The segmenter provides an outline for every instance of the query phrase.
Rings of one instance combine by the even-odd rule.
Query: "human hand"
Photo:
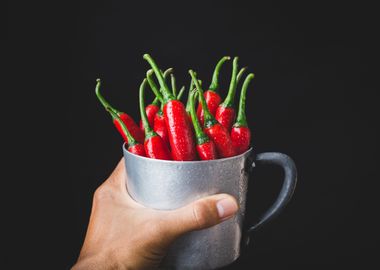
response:
[[[125,184],[126,174],[123,158],[108,179],[97,189],[94,195],[91,215],[85,239],[77,263],[73,266],[72,270],[88,269],[93,270],[102,269],[152,269],[158,267],[170,244],[178,237],[187,232],[207,228],[217,224],[232,217],[238,209],[238,204],[232,196],[225,194],[221,194],[205,197],[176,210],[166,211],[154,210],[143,206],[134,201],[127,192]]]

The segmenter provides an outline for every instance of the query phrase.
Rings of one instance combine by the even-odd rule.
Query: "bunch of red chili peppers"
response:
[[[219,60],[214,71],[211,84],[207,91],[203,91],[201,82],[194,71],[189,70],[191,80],[186,107],[180,100],[185,90],[184,86],[177,92],[176,83],[172,68],[162,71],[150,55],[146,54],[142,57],[148,62],[151,68],[147,73],[139,88],[139,101],[141,120],[139,125],[127,114],[116,109],[110,105],[100,92],[101,81],[97,78],[96,93],[99,100],[112,117],[114,124],[126,143],[128,151],[137,155],[157,159],[182,161],[207,160],[230,157],[244,153],[250,148],[251,133],[247,123],[245,111],[246,93],[250,82],[254,77],[253,72],[247,75],[242,85],[237,115],[234,107],[237,85],[244,73],[246,68],[238,69],[238,57],[233,58],[233,64],[231,80],[227,96],[223,101],[218,92],[219,88],[218,78],[221,67],[231,58],[226,56]],[[145,101],[145,91],[148,86],[156,96],[152,103],[146,106]],[[170,87],[166,81],[170,74]],[[159,84],[155,83],[154,74]],[[197,101],[199,102],[197,109],[195,108]]]

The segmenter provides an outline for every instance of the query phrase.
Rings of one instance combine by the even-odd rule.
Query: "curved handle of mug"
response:
[[[249,236],[252,232],[260,227],[275,217],[283,210],[286,205],[290,200],[294,192],[297,180],[297,172],[295,164],[293,160],[288,156],[284,154],[275,152],[267,152],[265,153],[261,153],[256,155],[256,157],[252,163],[252,167],[259,165],[274,164],[282,167],[284,171],[284,179],[282,187],[278,196],[276,200],[273,204],[264,214],[260,219],[260,221],[248,229],[247,234],[246,245],[249,241]]]

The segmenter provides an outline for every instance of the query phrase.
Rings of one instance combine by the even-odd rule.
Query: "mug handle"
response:
[[[286,205],[290,200],[294,192],[297,181],[297,172],[295,164],[293,160],[288,156],[282,153],[272,152],[268,152],[262,153],[256,155],[252,162],[250,166],[254,167],[258,165],[274,164],[282,167],[284,171],[284,179],[282,187],[278,196],[276,200],[271,207],[267,210],[256,224],[252,226],[248,229],[246,234],[247,238],[245,242],[248,244],[250,234],[275,217],[283,210]]]

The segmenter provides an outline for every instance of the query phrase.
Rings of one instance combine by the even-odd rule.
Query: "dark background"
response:
[[[137,89],[149,65],[142,59],[143,53],[149,52],[163,68],[174,67],[178,83],[188,85],[187,69],[194,68],[208,86],[215,63],[222,55],[240,56],[240,66],[247,66],[257,75],[248,92],[247,117],[253,132],[253,145],[257,152],[276,151],[288,153],[297,163],[299,181],[294,197],[282,214],[255,234],[251,245],[237,262],[225,269],[314,269],[369,265],[373,261],[376,246],[375,235],[376,197],[378,136],[377,132],[378,118],[378,60],[376,56],[378,27],[374,5],[367,1],[355,2],[320,1],[316,2],[230,1],[182,1],[178,3],[117,1],[33,3],[23,4],[15,1],[8,4],[6,41],[9,46],[6,52],[8,62],[7,91],[11,96],[5,106],[15,146],[8,154],[13,186],[5,205],[9,218],[6,223],[14,233],[6,233],[7,245],[5,264],[12,269],[24,264],[42,269],[68,269],[76,260],[83,240],[90,212],[93,192],[107,177],[121,157],[121,140],[94,94],[95,78],[102,77],[103,92],[114,105],[138,118]],[[273,201],[281,185],[282,170],[273,167],[255,169],[250,185],[247,223],[255,222]],[[232,65],[227,64],[221,74],[222,93],[226,94]]]

